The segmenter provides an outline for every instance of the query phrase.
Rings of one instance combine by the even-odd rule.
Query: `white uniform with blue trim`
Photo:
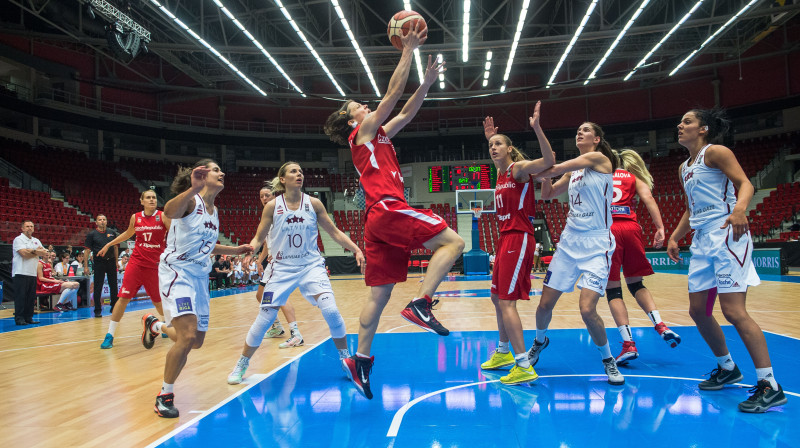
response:
[[[309,196],[303,193],[300,205],[295,211],[289,208],[283,195],[277,196],[273,216],[273,223],[269,237],[269,244],[272,260],[265,269],[262,281],[265,286],[261,304],[262,308],[284,306],[289,296],[298,287],[301,293],[312,305],[317,305],[313,297],[325,292],[333,292],[325,267],[325,262],[319,251],[317,244],[318,237],[317,216]]]
[[[588,167],[571,173],[569,184],[570,210],[565,228],[561,236],[545,277],[544,284],[561,292],[572,292],[577,280],[579,289],[587,288],[604,296],[612,257],[615,247],[615,241],[610,229],[612,222],[610,209],[613,199],[613,174],[603,174]]]
[[[695,231],[690,250],[692,256],[689,263],[688,282],[690,292],[700,292],[716,287],[719,293],[744,292],[748,287],[761,284],[752,261],[753,244],[749,233],[742,235],[738,241],[733,240],[732,225],[721,228],[737,203],[733,184],[721,170],[707,166],[704,158],[705,152],[712,145],[708,144],[701,149],[692,164],[690,158],[681,167],[681,175],[690,211],[690,225]]]
[[[199,194],[194,197],[194,210],[188,215],[181,218],[172,220],[165,249],[161,256],[159,264],[159,284],[166,324],[179,315],[196,314],[198,331],[207,331],[209,320],[209,304],[210,300],[208,279],[211,266],[210,255],[217,243],[219,231],[219,221],[216,207],[210,214],[202,198]]]

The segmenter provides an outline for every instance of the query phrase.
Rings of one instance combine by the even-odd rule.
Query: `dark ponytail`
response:
[[[612,173],[618,169],[620,164],[619,159],[615,153],[613,149],[604,137],[604,132],[600,126],[595,123],[591,122],[585,122],[591,126],[595,134],[595,136],[600,138],[600,142],[597,146],[596,151],[598,151],[605,155],[612,163]]]
[[[347,108],[353,101],[348,99],[340,109],[332,113],[327,119],[323,129],[325,134],[329,136],[330,140],[342,146],[349,146],[348,138],[353,129],[348,122],[352,119]]]
[[[193,170],[198,167],[203,166],[207,167],[209,164],[216,163],[213,159],[205,158],[207,159],[202,159],[196,162],[191,168],[180,166],[171,186],[171,190],[173,194],[178,195],[191,188],[191,175]]]
[[[708,126],[708,131],[705,138],[706,143],[720,143],[732,149],[734,142],[733,134],[731,131],[731,122],[727,117],[725,110],[717,107],[711,109],[694,109],[688,112],[693,113],[698,120],[701,126]]]

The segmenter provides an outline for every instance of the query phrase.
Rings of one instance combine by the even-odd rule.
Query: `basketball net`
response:
[[[472,210],[473,216],[475,220],[479,220],[481,215],[482,209],[483,208],[472,208]]]

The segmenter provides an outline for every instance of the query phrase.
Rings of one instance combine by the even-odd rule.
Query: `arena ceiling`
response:
[[[410,0],[410,8],[427,18],[429,39],[421,49],[423,55],[442,53],[448,68],[441,88],[437,81],[430,96],[444,98],[469,98],[524,90],[549,88],[553,92],[584,84],[597,69],[589,85],[622,84],[624,77],[641,64],[628,82],[657,83],[669,79],[671,73],[693,50],[699,52],[680,69],[683,73],[707,69],[740,57],[759,41],[792,20],[800,10],[797,0],[756,0],[740,17],[735,17],[751,0],[523,0]],[[385,25],[393,14],[405,8],[404,0],[108,0],[151,33],[146,58],[156,57],[184,72],[195,84],[180,87],[195,90],[200,95],[219,92],[262,96],[277,100],[310,97],[375,99],[384,92],[400,54],[388,42]],[[92,32],[85,5],[98,0],[5,0],[42,20],[43,26],[26,25],[21,33],[82,42],[113,58],[104,39]],[[179,87],[141,70],[142,84],[163,90]],[[48,13],[48,7],[59,4],[78,13],[76,20]],[[361,61],[336,9],[337,3],[364,57]],[[465,3],[469,3],[467,61],[463,60]],[[643,59],[685,17],[684,21],[642,65]],[[798,50],[795,43],[793,48],[773,48],[759,53],[768,55]],[[633,17],[637,17],[612,51],[607,52]],[[581,23],[586,23],[569,53],[564,55]],[[519,38],[510,70],[508,62],[518,28]],[[412,66],[410,84],[418,81],[417,67]],[[491,68],[486,76],[487,51],[492,51]],[[701,44],[726,24],[726,28],[701,48]],[[374,86],[366,74],[365,63],[374,77]],[[128,67],[137,70],[136,58]],[[291,17],[297,29],[286,18]],[[606,56],[603,66],[597,65]]]

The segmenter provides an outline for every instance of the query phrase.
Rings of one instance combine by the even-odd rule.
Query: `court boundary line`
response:
[[[433,396],[453,390],[486,384],[500,382],[500,379],[469,383],[438,390],[421,396],[407,403],[399,409],[394,415],[386,436],[392,438],[397,436],[401,424],[404,416],[414,405]],[[637,378],[672,379],[701,382],[705,379],[682,377],[647,375],[625,375],[626,377]],[[606,376],[603,374],[564,374],[560,375],[540,375],[539,378],[587,377]],[[741,383],[734,383],[733,386],[752,388],[752,385]],[[791,392],[784,390],[784,393],[800,398],[800,393]]]
[[[317,344],[311,347],[282,364],[266,374],[258,374],[261,378],[236,392],[194,418],[169,432],[146,446],[146,448],[153,448],[169,440],[197,422],[208,416],[215,411],[251,389],[276,373],[288,365],[322,345],[332,337],[328,336]]]

